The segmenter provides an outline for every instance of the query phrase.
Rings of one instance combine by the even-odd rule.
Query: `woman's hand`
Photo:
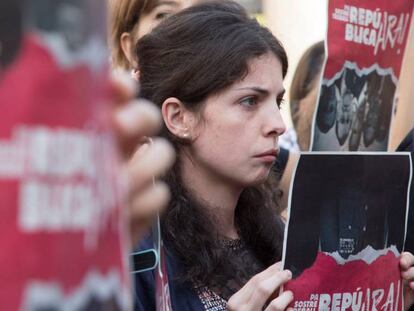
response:
[[[277,297],[277,292],[280,286],[284,284],[291,279],[292,275],[290,271],[281,269],[281,263],[278,262],[262,272],[256,275],[247,282],[246,285],[231,297],[228,302],[228,311],[257,311],[262,310],[266,305],[265,311],[270,311],[275,310],[280,311],[285,310],[293,298],[293,293],[290,291],[286,291]]]
[[[401,276],[404,282],[404,302],[405,310],[407,310],[413,305],[414,301],[414,255],[409,252],[405,252],[401,254],[400,262]]]
[[[172,146],[164,139],[153,139],[151,144],[145,143],[146,138],[156,134],[161,126],[162,119],[159,110],[152,104],[143,100],[131,100],[135,92],[119,81],[113,81],[117,102],[113,115],[115,132],[120,150],[124,160],[124,170],[127,182],[129,229],[132,247],[138,242],[142,235],[154,221],[157,214],[168,203],[170,196],[168,187],[162,182],[157,179],[171,167],[175,158],[175,153]]]

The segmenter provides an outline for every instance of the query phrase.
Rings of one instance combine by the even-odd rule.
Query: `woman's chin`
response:
[[[246,186],[257,186],[264,183],[268,178],[270,173],[270,169],[268,169],[268,170],[260,172],[260,173],[253,176],[252,177],[249,181],[246,182]]]

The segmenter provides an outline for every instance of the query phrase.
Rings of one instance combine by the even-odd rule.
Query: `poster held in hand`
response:
[[[385,0],[371,1],[349,0],[330,0],[328,6],[328,26],[326,44],[327,57],[322,75],[316,112],[314,116],[311,147],[312,151],[387,151],[391,122],[394,111],[394,105],[401,67],[411,23],[414,2],[410,0]]]
[[[2,0],[0,4],[0,105],[3,112],[0,118],[0,175],[1,229],[0,278],[5,285],[0,293],[0,307],[5,310],[90,310],[94,309],[129,310],[132,306],[130,278],[126,256],[127,238],[123,231],[126,226],[122,211],[123,193],[119,176],[120,166],[116,146],[109,123],[112,98],[108,86],[108,57],[106,49],[106,12],[101,0]]]
[[[284,286],[284,290],[291,290],[295,296],[291,306],[294,311],[345,310],[402,310],[402,285],[399,264],[399,257],[403,249],[406,232],[409,189],[411,178],[411,159],[409,153],[304,153],[300,157],[292,184],[283,255],[283,267],[292,271],[293,279]]]

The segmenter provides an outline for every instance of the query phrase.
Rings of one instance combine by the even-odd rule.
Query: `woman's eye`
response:
[[[155,15],[155,19],[160,21],[161,20],[165,19],[166,18],[172,14],[171,12],[159,12]]]
[[[248,107],[252,107],[256,105],[257,103],[257,98],[252,96],[251,97],[247,97],[241,100],[240,103],[243,106]]]

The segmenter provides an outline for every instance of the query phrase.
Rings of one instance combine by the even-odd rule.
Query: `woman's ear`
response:
[[[133,56],[133,49],[132,51],[133,45],[133,39],[132,34],[128,32],[123,32],[120,38],[120,44],[123,52],[129,62],[131,67],[136,68],[137,66],[135,59]]]
[[[193,112],[186,108],[182,101],[174,97],[170,97],[165,100],[162,105],[162,116],[166,125],[166,126],[171,133],[181,139],[190,140],[194,137],[195,124],[196,118]]]

